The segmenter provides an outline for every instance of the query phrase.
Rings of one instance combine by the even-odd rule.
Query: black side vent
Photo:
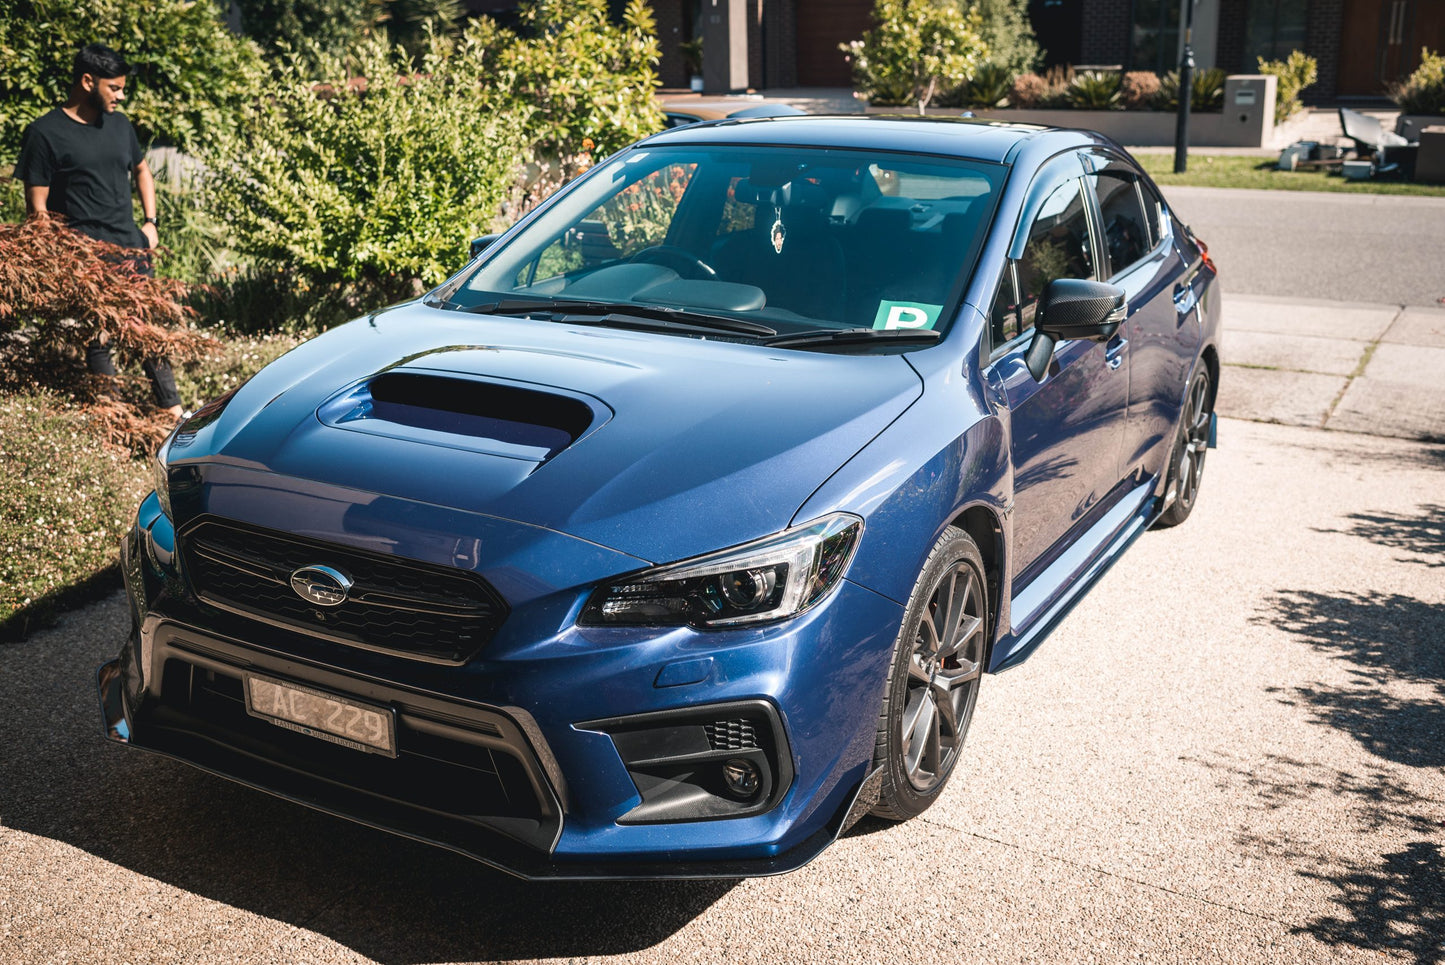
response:
[[[459,444],[542,463],[570,445],[591,427],[597,415],[585,401],[570,396],[499,383],[451,376],[391,371],[377,376],[357,388],[324,404],[318,414],[328,424],[423,440],[434,434],[465,442]]]
[[[737,750],[758,747],[753,721],[746,719],[736,718],[725,720],[717,720],[703,725],[710,745],[713,750]]]

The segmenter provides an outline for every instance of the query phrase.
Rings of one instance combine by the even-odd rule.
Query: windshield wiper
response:
[[[788,347],[848,345],[882,341],[898,343],[931,343],[942,339],[942,333],[928,329],[886,329],[850,328],[813,330],[779,335],[761,340],[764,345]]]
[[[777,335],[776,330],[762,323],[676,308],[642,305],[624,302],[505,299],[464,309],[469,313],[507,315],[523,315],[547,313],[552,321],[660,331],[690,331],[721,332],[764,338]]]

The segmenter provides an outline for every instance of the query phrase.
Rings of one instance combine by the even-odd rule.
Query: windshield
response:
[[[877,152],[787,147],[687,146],[636,150],[611,161],[575,187],[502,249],[492,252],[455,293],[452,303],[461,308],[547,300],[672,309],[730,319],[745,319],[781,333],[839,329],[945,329],[988,226],[1005,169],[992,163]]]

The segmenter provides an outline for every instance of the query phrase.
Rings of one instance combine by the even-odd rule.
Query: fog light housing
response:
[[[742,758],[732,758],[723,764],[723,777],[727,792],[741,800],[748,800],[756,796],[762,785],[762,775],[756,764],[750,760]]]
[[[629,825],[740,818],[767,812],[781,801],[793,781],[792,757],[777,710],[766,700],[754,699],[578,723],[576,728],[608,734],[637,791],[641,802],[617,818],[617,824]]]

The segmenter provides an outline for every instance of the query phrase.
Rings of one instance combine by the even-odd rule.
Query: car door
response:
[[[1108,267],[1108,281],[1125,291],[1129,312],[1117,336],[1127,342],[1129,390],[1123,460],[1123,474],[1146,478],[1163,471],[1170,448],[1189,359],[1193,356],[1198,337],[1198,325],[1188,324],[1193,303],[1177,285],[1184,267],[1166,230],[1158,197],[1132,164],[1111,152],[1093,151],[1083,157],[1090,172],[1085,179],[1097,202],[1099,233]]]
[[[1015,592],[1031,581],[1068,545],[1070,535],[1084,528],[1105,508],[1121,477],[1120,461],[1128,395],[1127,345],[1125,341],[1060,340],[1044,379],[1036,381],[1025,364],[1037,303],[1049,281],[1062,277],[1098,279],[1101,256],[1096,237],[1094,208],[1078,154],[1069,153],[1049,163],[1035,176],[993,309],[993,345],[990,376],[1005,392],[1009,412],[1010,446],[1014,477],[1013,570]]]

